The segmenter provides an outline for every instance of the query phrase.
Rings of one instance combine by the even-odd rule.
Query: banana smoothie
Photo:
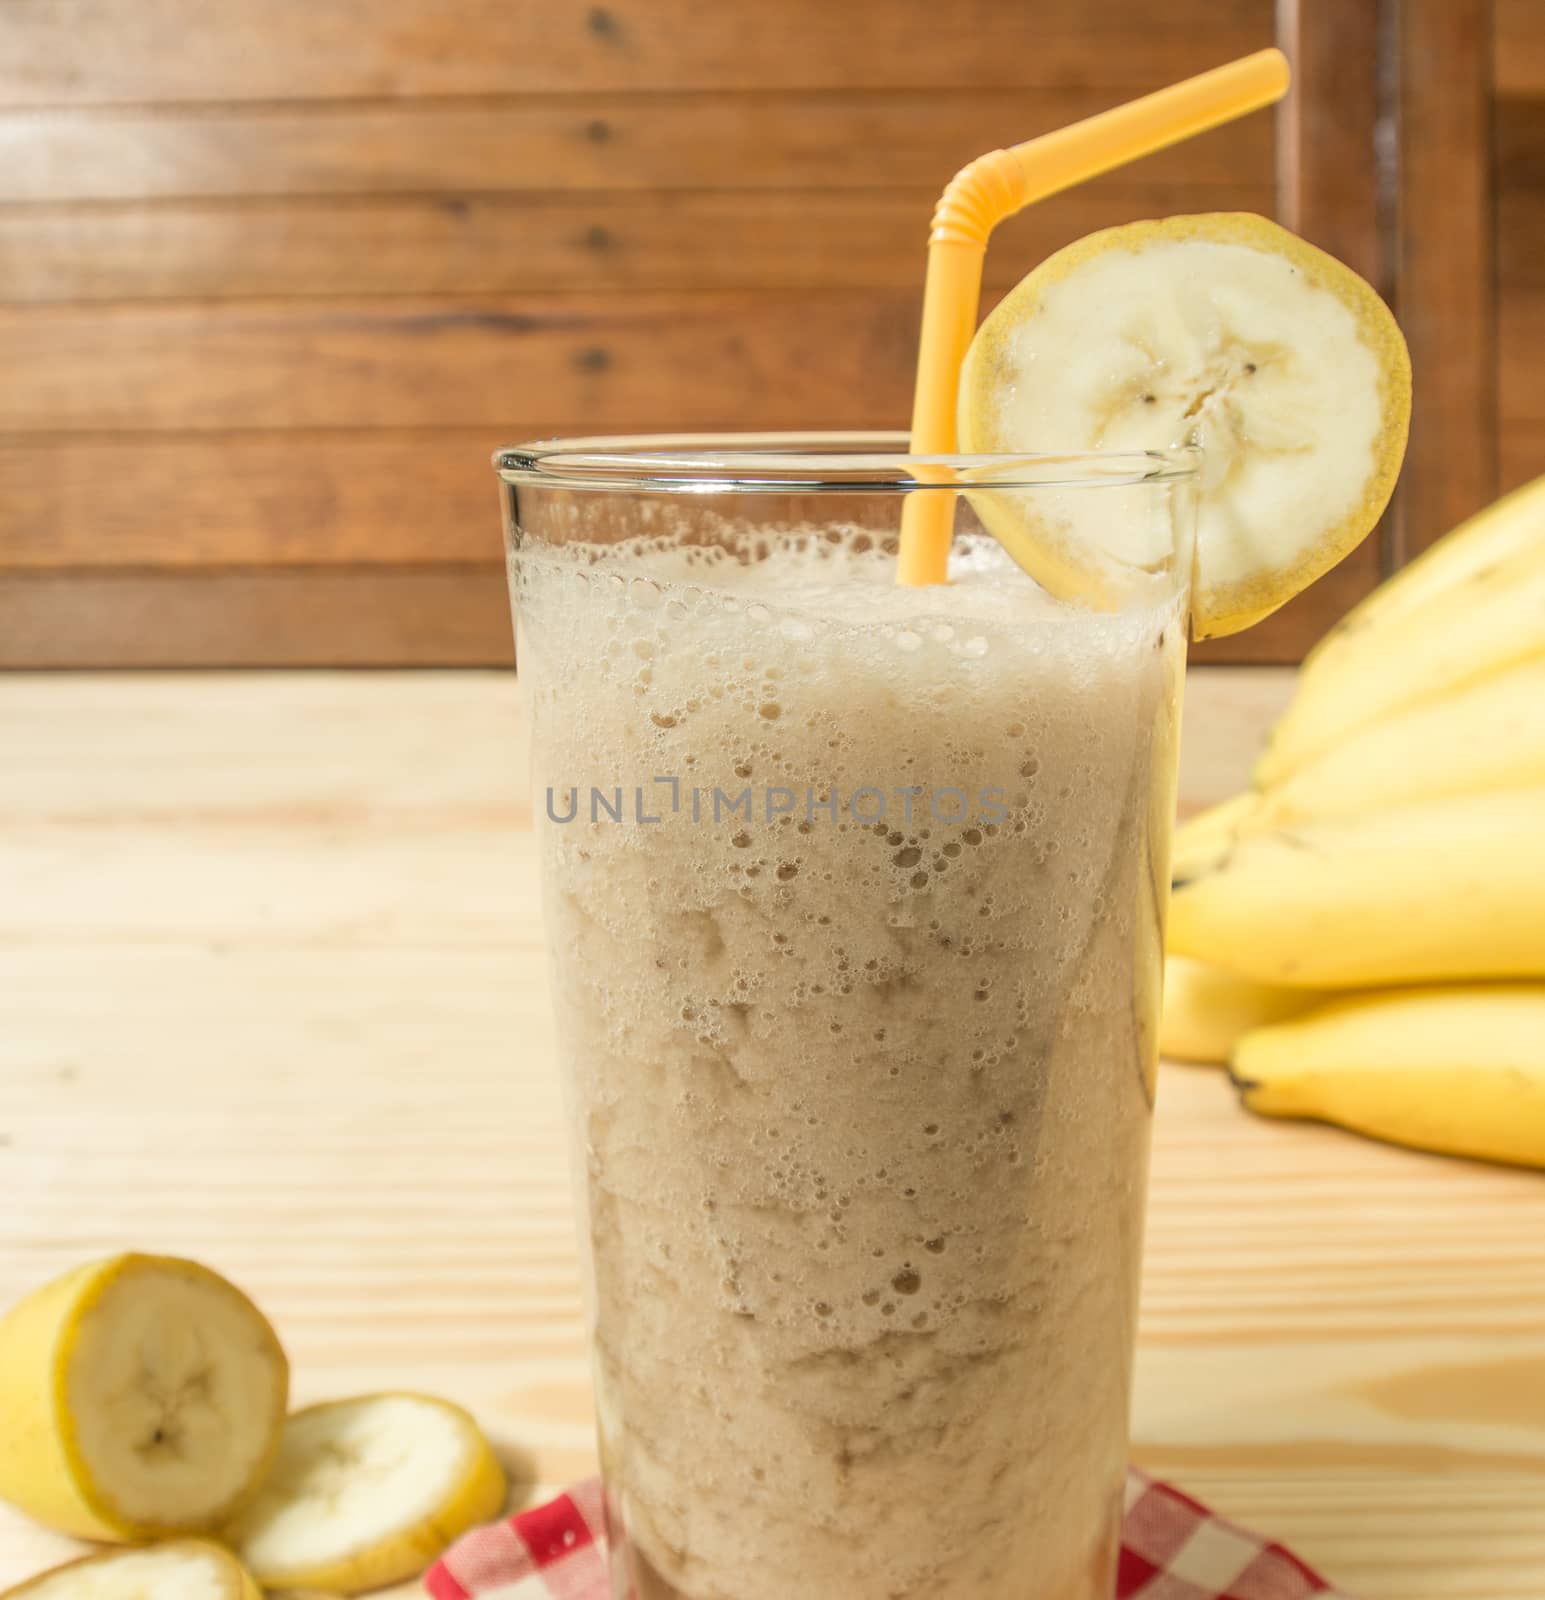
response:
[[[1176,597],[1105,614],[1053,603],[983,535],[957,537],[949,585],[906,590],[869,533],[791,527],[685,546],[645,535],[608,545],[524,543],[512,565],[522,679],[531,722],[544,899],[583,1236],[617,1595],[662,1600],[1107,1600],[1123,1484],[1185,613]]]

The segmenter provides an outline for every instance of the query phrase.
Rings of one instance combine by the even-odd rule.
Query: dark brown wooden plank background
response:
[[[1496,365],[1493,378],[1499,448],[1497,466],[1501,487],[1509,488],[1545,472],[1545,5],[1536,0],[1496,0],[1493,47],[1486,62],[1495,88],[1492,180],[1495,198],[1496,282],[1499,313]]]
[[[1412,328],[1426,442],[1418,488],[1390,529],[1270,624],[1211,650],[1234,659],[1292,659],[1396,559],[1495,488],[1545,468],[1545,254],[1545,7],[1518,1],[1413,0],[955,0],[605,0],[5,0],[0,7],[0,665],[502,662],[510,659],[490,450],[524,436],[607,429],[897,426],[906,419],[927,214],[942,183],[964,160],[1280,39],[1299,62],[1299,96],[1278,120],[1264,113],[1044,204],[1001,229],[988,259],[989,300],[1043,253],[1092,228],[1165,211],[1229,208],[1278,214],[1379,280]]]

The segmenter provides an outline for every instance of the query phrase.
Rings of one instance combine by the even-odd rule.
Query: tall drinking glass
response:
[[[1194,507],[1194,453],[915,460],[898,437],[571,440],[501,452],[510,576],[532,750],[544,901],[581,1228],[615,1596],[652,1600],[1109,1600],[1124,1472]],[[1101,530],[1131,559],[1094,604],[1052,598],[984,530],[1002,516]],[[958,496],[949,585],[902,589],[893,579],[901,507],[907,494]]]

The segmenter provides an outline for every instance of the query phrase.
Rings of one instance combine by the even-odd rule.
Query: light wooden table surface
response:
[[[0,1302],[84,1258],[130,1246],[197,1255],[236,1278],[270,1311],[291,1351],[299,1401],[382,1386],[437,1389],[474,1408],[534,1493],[592,1470],[588,1389],[513,680],[493,673],[13,677],[0,681]],[[1137,1459],[1284,1541],[1366,1600],[1539,1600],[1545,1593],[1545,1179],[1382,1148],[1332,1130],[1250,1119],[1217,1072],[1168,1066],[1161,1079],[1135,1419]],[[1194,672],[1189,695],[1183,805],[1190,810],[1237,787],[1289,684],[1281,673]],[[0,1587],[68,1553],[68,1546],[0,1510]]]

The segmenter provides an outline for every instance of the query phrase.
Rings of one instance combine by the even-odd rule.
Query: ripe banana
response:
[[[1496,501],[1449,532],[1349,611],[1306,657],[1302,667],[1302,677],[1334,676],[1363,650],[1365,634],[1388,625],[1440,595],[1453,595],[1470,579],[1528,549],[1545,554],[1545,478],[1541,477]]]
[[[146,1600],[262,1600],[261,1591],[228,1549],[202,1540],[182,1539],[137,1549],[120,1549],[66,1563],[6,1592],[0,1600]]]
[[[1226,1064],[1238,1039],[1247,1031],[1303,1013],[1328,998],[1327,992],[1263,984],[1235,976],[1211,964],[1172,954],[1165,962],[1162,1017],[1158,1045],[1164,1057],[1201,1063]]]
[[[1194,860],[1173,885],[1168,939],[1170,951],[1207,960],[1233,973],[1267,983],[1330,988],[1545,974],[1545,786],[1454,798],[1367,816],[1311,822],[1219,842],[1212,860]]]
[[[1309,818],[1353,815],[1452,795],[1545,784],[1545,654],[1533,660],[1492,675],[1471,686],[1389,716],[1304,762],[1284,780],[1235,812],[1238,832],[1252,832]]]
[[[1494,565],[1483,566],[1382,625],[1347,634],[1330,666],[1305,675],[1291,704],[1275,727],[1254,774],[1257,787],[1274,788],[1313,757],[1397,711],[1464,688],[1524,661],[1545,656],[1545,547],[1529,545]]]
[[[257,1497],[226,1531],[230,1543],[264,1587],[310,1587],[354,1594],[414,1578],[458,1535],[502,1510],[506,1491],[504,1475],[486,1440],[466,1412],[446,1402],[411,1394],[385,1394],[303,1408],[289,1418],[273,1473]]]
[[[288,1391],[288,1365],[272,1328],[243,1293],[211,1270],[185,1260],[128,1254],[89,1264],[35,1291],[0,1320],[0,1496],[48,1527],[85,1538],[128,1541],[212,1528],[230,1517],[256,1489],[278,1448]]]
[[[1292,1020],[1246,1033],[1233,1053],[1232,1074],[1249,1109],[1266,1115],[1323,1119],[1377,1138],[1432,1151],[1532,1166],[1545,1166],[1545,984],[1418,989],[1378,992],[1340,999]]]
[[[1244,832],[1250,831],[1250,824],[1259,805],[1259,797],[1252,791],[1246,791],[1197,814],[1176,828],[1171,847],[1171,876],[1173,882],[1192,877],[1200,870],[1210,867]]]

